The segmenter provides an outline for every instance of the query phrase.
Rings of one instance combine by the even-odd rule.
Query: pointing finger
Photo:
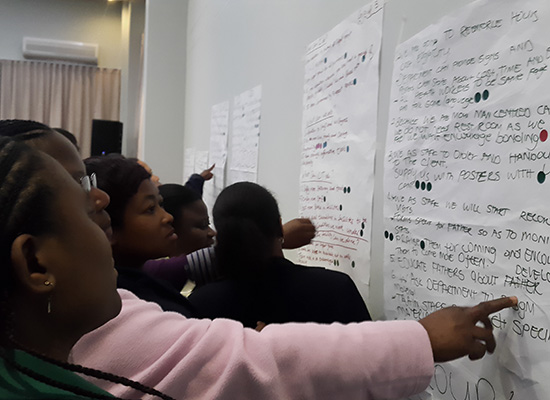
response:
[[[472,315],[477,321],[482,318],[506,308],[512,307],[517,305],[518,301],[517,297],[513,296],[511,297],[507,297],[501,298],[486,302],[483,302],[472,308]]]

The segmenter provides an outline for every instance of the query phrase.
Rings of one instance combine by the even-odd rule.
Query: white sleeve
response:
[[[186,271],[189,278],[195,282],[199,286],[215,281],[218,277],[215,260],[215,252],[213,247],[208,247],[196,251],[187,255],[187,260]]]

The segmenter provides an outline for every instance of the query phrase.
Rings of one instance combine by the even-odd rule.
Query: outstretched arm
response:
[[[295,249],[309,244],[314,237],[315,237],[316,229],[312,222],[309,218],[296,218],[283,225],[283,235],[284,237],[283,248],[288,249]]]
[[[260,399],[265,400],[294,399],[331,400],[337,398],[369,400],[382,399],[398,399],[420,392],[428,385],[433,373],[433,362],[428,334],[417,321],[368,322],[347,325],[291,324],[269,324],[260,332],[244,327],[239,322],[224,319],[208,320],[192,320],[171,312],[163,312],[156,304],[144,302],[125,290],[119,290],[123,303],[121,314],[98,329],[84,336],[73,350],[73,362],[131,378],[179,399]],[[138,398],[139,394],[132,389],[105,381],[97,381],[98,385],[116,396],[124,398]]]

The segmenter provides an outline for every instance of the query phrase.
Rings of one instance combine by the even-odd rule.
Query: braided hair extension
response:
[[[43,160],[38,152],[32,150],[24,144],[2,136],[0,132],[0,266],[4,266],[0,271],[0,342],[3,346],[17,348],[45,361],[65,369],[122,384],[166,400],[173,400],[171,397],[137,382],[111,374],[55,360],[35,352],[18,343],[14,336],[12,308],[9,303],[14,279],[11,263],[11,245],[17,236],[23,233],[38,235],[54,231],[56,224],[50,217],[54,194],[43,175],[39,171],[43,170]],[[5,348],[0,346],[0,356],[6,363],[22,373],[43,383],[77,394],[99,399],[112,398],[52,379],[17,363],[8,354]]]
[[[158,397],[164,400],[173,400],[175,399],[155,389],[142,384],[139,382],[123,377],[95,369],[84,367],[80,365],[59,361],[45,356],[28,349],[25,349],[26,352],[42,360],[63,368],[75,372],[99,379],[106,380],[114,383],[118,383],[135,389],[147,394],[150,394]]]
[[[0,272],[4,279],[0,279],[2,287],[2,307],[1,329],[3,343],[13,342],[13,317],[9,303],[10,293],[13,287],[13,272],[9,267],[11,263],[11,245],[17,236],[22,233],[28,233],[38,235],[47,231],[55,229],[48,217],[53,198],[53,194],[43,178],[37,173],[43,166],[43,161],[37,152],[33,152],[25,145],[6,138],[0,138],[0,228],[0,265],[7,266]],[[0,356],[7,364],[26,375],[40,382],[78,394],[84,394],[89,395],[88,391],[65,383],[56,381],[19,364],[9,357],[6,350],[2,348]],[[94,398],[107,398],[103,396]]]
[[[110,400],[117,399],[122,400],[122,399],[109,395],[89,391],[80,387],[67,384],[63,382],[52,379],[29,368],[23,366],[19,364],[14,360],[8,356],[6,349],[0,347],[0,358],[2,358],[6,364],[10,365],[11,367],[35,380],[50,386],[65,390],[80,396],[84,396],[91,399],[101,399]]]
[[[31,140],[43,136],[45,133],[53,131],[50,127],[44,124],[35,121],[14,119],[8,119],[4,120],[0,120],[0,135],[6,137],[10,137],[16,140],[23,140],[21,141]]]

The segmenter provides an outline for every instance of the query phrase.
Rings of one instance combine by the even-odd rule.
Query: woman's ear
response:
[[[41,294],[50,292],[55,285],[55,277],[40,260],[38,253],[40,244],[38,240],[35,236],[27,234],[22,234],[16,238],[12,244],[11,251],[11,261],[16,278],[22,286],[35,293]]]

